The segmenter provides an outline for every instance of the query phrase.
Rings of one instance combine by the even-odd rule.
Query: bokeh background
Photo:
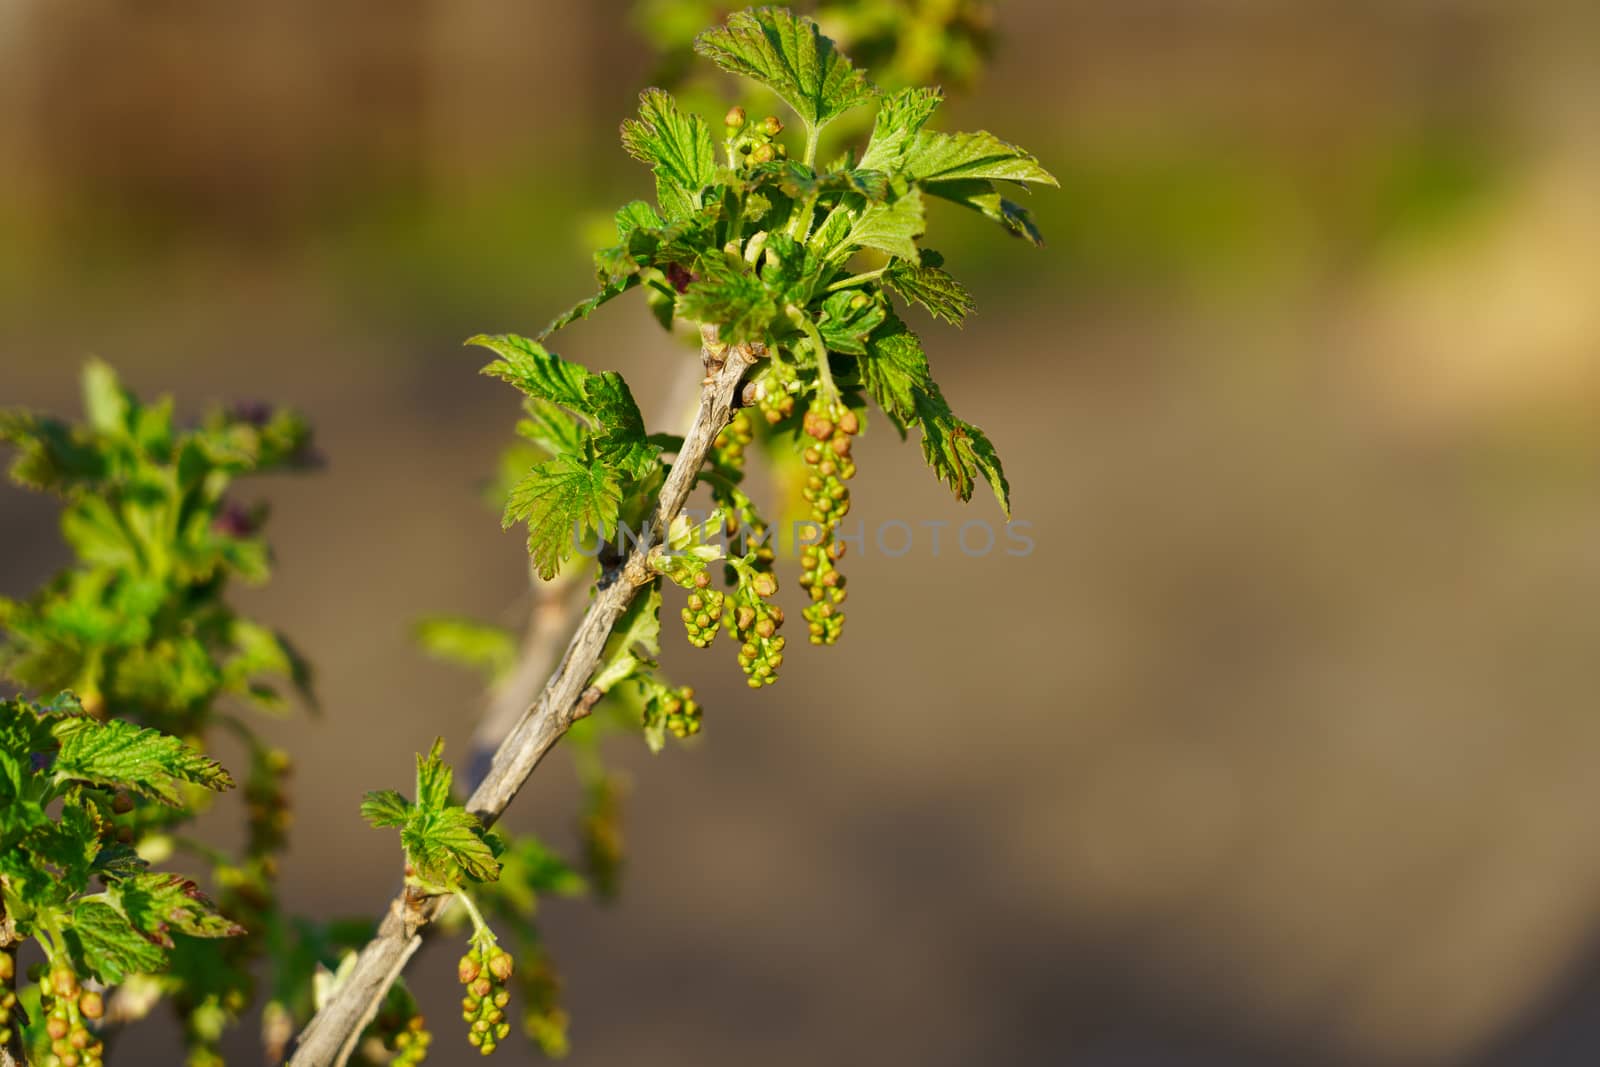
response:
[[[852,555],[851,623],[839,648],[795,653],[783,685],[750,697],[730,658],[673,645],[666,662],[708,705],[704,742],[652,759],[639,744],[611,747],[630,774],[628,884],[615,906],[550,901],[543,915],[574,1017],[572,1064],[1271,1065],[1587,1065],[1600,1056],[1600,306],[1600,10],[1585,0],[1003,1],[993,69],[944,113],[945,128],[984,126],[1035,149],[1064,185],[1029,200],[1051,244],[1036,251],[951,208],[933,226],[982,308],[965,330],[921,328],[947,394],[1003,451],[1033,556]],[[261,396],[305,409],[331,462],[319,475],[260,484],[273,504],[278,576],[240,600],[296,637],[318,665],[325,713],[268,727],[297,756],[300,823],[286,873],[289,904],[317,915],[374,912],[397,880],[393,841],[358,820],[361,791],[406,781],[412,753],[441,731],[462,752],[479,702],[479,682],[413,651],[410,622],[443,611],[513,622],[527,609],[522,550],[478,496],[516,411],[461,339],[478,331],[533,330],[588,290],[587,234],[649,183],[614,137],[653,63],[621,0],[280,0],[276,3],[0,0],[0,402],[75,412],[77,366],[100,353],[143,392],[174,391],[190,410],[210,400]],[[999,519],[987,498],[960,508],[881,424],[863,443],[855,513],[875,522]],[[643,398],[666,391],[686,356],[637,306],[622,302],[561,340],[565,354],[626,373]],[[50,502],[0,487],[0,594],[22,595],[65,561]],[[514,807],[511,824],[571,844],[574,773],[558,750]],[[446,1064],[470,1062],[452,1019],[454,950],[438,946],[413,967]],[[121,1062],[176,1063],[172,1027],[157,1022]]]

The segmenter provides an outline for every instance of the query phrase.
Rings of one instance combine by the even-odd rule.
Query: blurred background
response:
[[[572,1064],[1273,1065],[1557,1065],[1600,1059],[1600,708],[1600,9],[1586,0],[1003,1],[995,6],[993,65],[941,115],[944,129],[985,127],[1035,150],[1064,186],[1029,199],[1050,244],[1034,250],[952,207],[932,219],[938,242],[982,309],[963,332],[917,321],[947,394],[999,447],[1037,550],[1029,558],[853,554],[850,623],[840,647],[795,650],[784,684],[750,697],[731,659],[670,638],[666,664],[708,707],[702,742],[655,757],[627,741],[610,749],[630,775],[628,880],[616,905],[551,901],[542,915],[574,1019]],[[441,731],[463,753],[480,699],[476,678],[422,658],[407,633],[418,616],[451,611],[515,624],[528,607],[520,534],[502,532],[478,492],[510,434],[517,403],[460,341],[477,331],[533,331],[589,289],[591,233],[650,183],[614,136],[656,63],[624,0],[280,0],[275,4],[0,0],[0,402],[76,413],[76,372],[87,354],[104,355],[143,393],[176,392],[181,407],[252,396],[299,405],[317,422],[326,471],[256,485],[273,502],[278,575],[240,602],[293,635],[318,666],[325,713],[268,726],[297,757],[299,824],[286,872],[289,905],[317,915],[376,912],[398,881],[393,839],[360,823],[360,793],[408,781],[411,756]],[[855,514],[876,522],[1000,519],[986,497],[962,509],[881,422],[861,445]],[[622,301],[560,339],[567,356],[625,372],[642,399],[667,391],[686,355],[633,301]],[[66,561],[50,501],[0,487],[0,595],[23,595]],[[577,789],[559,750],[512,809],[511,824],[569,845]],[[435,946],[411,970],[439,1036],[433,1063],[469,1063],[454,1017],[453,947]],[[175,1063],[175,1031],[163,1021],[112,1061]]]

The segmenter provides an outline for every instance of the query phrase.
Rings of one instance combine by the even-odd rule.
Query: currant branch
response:
[[[501,815],[532,774],[542,758],[586,711],[585,690],[600,664],[609,635],[645,585],[654,579],[648,553],[681,512],[717,436],[730,421],[746,373],[764,353],[756,343],[721,344],[715,327],[702,329],[702,356],[708,371],[698,411],[656,500],[640,543],[602,576],[596,594],[543,691],[495,752],[489,771],[465,805],[487,827]],[[421,894],[413,885],[393,899],[375,937],[360,951],[350,972],[302,1033],[289,1067],[342,1067],[353,1054],[361,1034],[375,1017],[388,990],[421,943],[421,931],[437,917],[446,898]]]

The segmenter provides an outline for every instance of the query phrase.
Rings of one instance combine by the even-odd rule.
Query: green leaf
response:
[[[550,401],[580,412],[585,411],[587,404],[584,393],[584,384],[591,373],[582,366],[565,360],[547,350],[539,343],[517,335],[478,335],[468,340],[466,344],[489,348],[501,357],[483,368],[482,373],[504,381],[531,397]]]
[[[130,920],[108,902],[104,895],[79,900],[73,905],[64,934],[69,948],[82,970],[108,985],[120,984],[129,974],[161,970],[167,957],[162,948],[135,929]]]
[[[89,425],[97,432],[111,436],[121,436],[129,433],[134,415],[138,410],[138,405],[131,393],[122,386],[114,369],[101,360],[91,359],[86,365],[82,377],[82,389],[84,406]]]
[[[823,317],[817,324],[828,351],[854,355],[866,355],[866,339],[887,319],[888,309],[883,298],[872,298],[861,290],[842,290],[828,296],[822,305]]]
[[[883,278],[885,284],[907,299],[921,304],[933,315],[957,326],[962,324],[966,315],[974,311],[976,306],[969,292],[953,277],[942,269],[943,257],[930,249],[922,249],[920,264],[912,260],[896,259],[890,263]]]
[[[509,669],[515,658],[515,638],[505,628],[458,617],[435,617],[420,621],[414,628],[414,637],[423,650],[436,658],[482,671],[492,679]]]
[[[809,304],[815,291],[822,280],[826,267],[823,255],[808,244],[802,244],[787,234],[778,233],[772,235],[766,246],[769,261],[762,271],[762,280],[777,300],[803,308]]]
[[[169,949],[174,946],[169,930],[200,938],[219,938],[239,936],[246,932],[244,928],[218,912],[214,903],[202,893],[194,882],[175,874],[143,873],[116,882],[111,889],[111,895],[133,926],[148,938]]]
[[[501,846],[498,838],[483,827],[479,819],[451,800],[453,770],[442,760],[443,740],[438,738],[427,754],[417,756],[417,804],[410,804],[398,792],[386,790],[367,793],[362,804],[362,815],[375,827],[399,827],[408,862],[420,878],[440,886],[454,887],[461,877],[480,882],[494,881],[501,868],[496,858]]]
[[[525,520],[529,526],[528,549],[540,577],[550,581],[573,551],[575,538],[594,534],[602,537],[617,523],[623,492],[615,473],[603,463],[566,453],[534,466],[510,492],[502,523],[506,527]]]
[[[904,158],[903,169],[910,178],[925,182],[970,179],[998,180],[1059,186],[1058,180],[1042,167],[1033,155],[984,131],[951,134],[929,131],[918,132]]]
[[[997,452],[985,433],[978,427],[954,416],[936,385],[932,390],[918,395],[919,422],[923,432],[922,446],[925,459],[937,474],[963,502],[969,501],[979,476],[988,482],[1004,514],[1010,518],[1009,487]]]
[[[701,191],[716,179],[715,151],[709,129],[701,117],[683,112],[667,92],[652,88],[641,94],[639,118],[627,120],[622,125],[622,145],[633,157],[653,167],[657,182],[657,202],[668,219],[684,217],[699,209]]]
[[[905,169],[905,160],[919,132],[942,102],[942,90],[937,88],[905,88],[883,99],[876,117],[870,142],[859,163],[861,168],[897,173]]]
[[[891,203],[872,203],[867,205],[852,225],[845,241],[845,247],[856,246],[876,249],[904,259],[917,260],[920,253],[914,240],[924,234],[926,228],[922,194],[918,188],[913,187]]]
[[[88,435],[59,420],[37,416],[25,410],[0,411],[0,442],[16,446],[18,453],[9,470],[10,477],[16,484],[35,490],[62,493],[77,486],[96,483],[107,475],[108,456]]]
[[[843,112],[872,98],[876,92],[863,71],[858,71],[829,38],[823,36],[813,20],[796,16],[784,8],[764,7],[730,14],[724,26],[703,32],[695,41],[695,50],[726,71],[758,80],[783,98],[812,130],[819,130]]]
[[[68,892],[76,893],[84,891],[100,851],[101,824],[93,808],[79,795],[70,795],[64,803],[58,820],[43,827],[28,838],[27,847],[37,860],[50,866],[56,878]]]
[[[602,665],[588,684],[604,693],[624,681],[637,676],[654,666],[660,651],[660,611],[662,600],[659,579],[643,595],[636,597],[608,639]]]
[[[1001,195],[990,181],[979,179],[962,179],[927,183],[923,186],[928,193],[976,211],[1005,227],[1007,231],[1038,247],[1044,243],[1041,232],[1029,212],[1020,205]]]
[[[453,779],[453,769],[441,759],[444,743],[442,738],[437,738],[426,756],[418,754],[417,761],[416,784],[418,798],[416,807],[424,811],[441,810],[450,806],[452,802],[451,794]]]
[[[400,794],[392,789],[367,792],[363,799],[360,810],[362,817],[375,828],[394,827],[404,826],[409,817],[412,805]]]
[[[616,372],[609,371],[596,375],[591,373],[584,390],[588,413],[600,423],[605,431],[595,439],[596,452],[608,466],[635,479],[645,478],[657,468],[656,458],[660,450],[649,443],[643,417],[624,378]]]
[[[923,433],[922,446],[925,460],[961,501],[969,501],[978,477],[988,481],[1004,513],[1009,516],[1009,488],[998,455],[983,430],[954,416],[932,376],[919,338],[894,317],[868,341],[868,354],[858,361],[863,385],[901,430],[919,425]]]
[[[431,882],[448,885],[455,881],[458,873],[475,882],[490,882],[498,878],[501,868],[495,857],[495,851],[478,819],[461,807],[449,807],[438,810],[428,810],[418,807],[401,832],[402,843],[419,876]]]
[[[697,279],[689,285],[679,301],[679,314],[692,321],[719,325],[723,340],[730,342],[765,340],[772,326],[784,312],[771,292],[755,274],[719,251],[708,254],[696,264]]]
[[[233,787],[233,780],[219,764],[185,745],[180,739],[136,726],[124,720],[97,721],[86,717],[72,717],[59,722],[53,730],[62,747],[52,769],[59,780],[78,780],[115,788],[123,788],[175,805],[180,801],[174,784],[183,781],[219,791]]]

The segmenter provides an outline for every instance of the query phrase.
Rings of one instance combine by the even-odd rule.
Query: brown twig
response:
[[[702,354],[708,370],[697,413],[660,493],[643,538],[620,563],[604,573],[588,609],[544,689],[496,751],[487,774],[466,804],[487,825],[497,819],[518,793],[545,754],[588,709],[584,704],[585,689],[600,663],[607,638],[641,588],[650,581],[649,546],[662,543],[666,529],[683,508],[713,442],[731,418],[744,374],[762,353],[750,345],[727,346],[719,343],[715,328],[702,328]],[[289,1067],[343,1067],[377,1012],[385,994],[421,943],[420,931],[438,914],[443,898],[420,898],[408,890],[392,900],[376,936],[362,949],[352,969],[302,1033]]]

